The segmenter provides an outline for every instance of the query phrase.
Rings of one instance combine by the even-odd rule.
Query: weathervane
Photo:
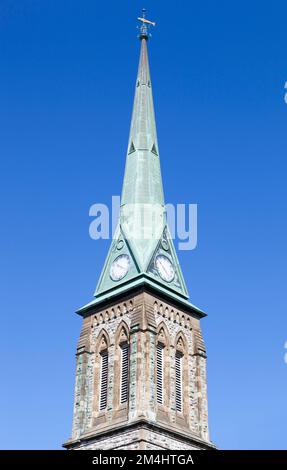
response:
[[[146,40],[147,38],[152,35],[149,32],[150,25],[155,26],[156,23],[148,20],[145,17],[146,13],[146,9],[144,7],[142,10],[142,17],[138,17],[137,19],[142,22],[141,26],[137,28],[141,29],[140,30],[139,38],[141,39],[145,38]]]

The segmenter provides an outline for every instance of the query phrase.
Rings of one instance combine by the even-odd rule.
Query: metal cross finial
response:
[[[137,19],[142,23],[140,27],[139,26],[140,31],[139,38],[141,39],[145,38],[147,40],[150,35],[149,31],[150,25],[151,25],[155,26],[156,22],[152,22],[146,19],[146,10],[144,7],[142,10],[142,17],[138,17]]]

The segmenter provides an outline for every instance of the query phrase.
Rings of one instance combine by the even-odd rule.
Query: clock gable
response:
[[[164,284],[167,287],[188,298],[188,293],[181,270],[180,266],[174,246],[168,227],[166,227],[160,240],[154,252],[147,269],[147,273],[159,282]],[[165,258],[167,260],[165,264],[164,263]],[[161,263],[158,262],[162,259]]]
[[[115,234],[102,271],[95,293],[97,297],[108,290],[116,288],[121,284],[135,277],[140,272],[128,242],[125,238],[119,226],[118,226],[115,232]]]

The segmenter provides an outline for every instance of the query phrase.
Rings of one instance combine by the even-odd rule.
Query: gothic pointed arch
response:
[[[188,426],[189,402],[188,398],[189,396],[189,361],[188,346],[186,336],[181,330],[175,337],[174,347],[175,345],[174,352],[175,350],[174,359],[175,380],[174,387],[175,404],[176,414],[176,419],[177,423],[184,426]]]
[[[170,345],[168,328],[167,327],[164,321],[161,321],[157,327],[157,342],[160,342],[165,345],[168,346]]]
[[[127,415],[127,410],[129,394],[129,352],[130,354],[129,345],[129,328],[126,322],[123,319],[119,324],[116,331],[115,336],[114,372],[113,395],[113,412],[115,419],[123,416],[123,414]]]
[[[94,383],[93,385],[94,391],[93,410],[95,418],[94,424],[97,424],[98,417],[104,414],[107,407],[108,401],[108,388],[109,372],[110,356],[109,352],[110,346],[110,339],[108,333],[103,327],[99,332],[96,339],[94,365]]]
[[[98,354],[105,350],[106,349],[108,349],[110,345],[110,339],[108,334],[106,330],[104,329],[105,328],[101,329],[96,340],[96,345],[95,350],[97,354]]]
[[[163,419],[167,417],[167,411],[169,407],[170,399],[170,345],[168,328],[163,320],[157,327],[156,344],[156,359],[155,363],[156,391],[156,395],[157,409],[158,417]]]
[[[118,326],[115,335],[115,345],[126,342],[128,343],[129,341],[129,328],[127,324],[123,319]]]
[[[181,351],[184,354],[188,354],[187,341],[185,334],[181,331],[179,332],[178,332],[175,338],[174,345],[176,349],[177,350]]]

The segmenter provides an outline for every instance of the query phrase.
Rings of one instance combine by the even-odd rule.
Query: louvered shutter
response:
[[[157,346],[157,397],[157,403],[159,404],[163,404],[163,376],[164,356],[164,346],[160,343],[158,343]]]
[[[128,401],[128,392],[129,364],[129,348],[128,344],[124,343],[126,344],[121,345],[121,384],[120,399],[121,403],[124,403]]]
[[[101,354],[101,363],[100,384],[100,410],[104,410],[107,406],[107,396],[108,376],[108,351],[103,351]]]
[[[182,412],[182,362],[183,354],[178,351],[176,351],[175,362],[175,375],[176,395],[176,409],[177,411]]]

